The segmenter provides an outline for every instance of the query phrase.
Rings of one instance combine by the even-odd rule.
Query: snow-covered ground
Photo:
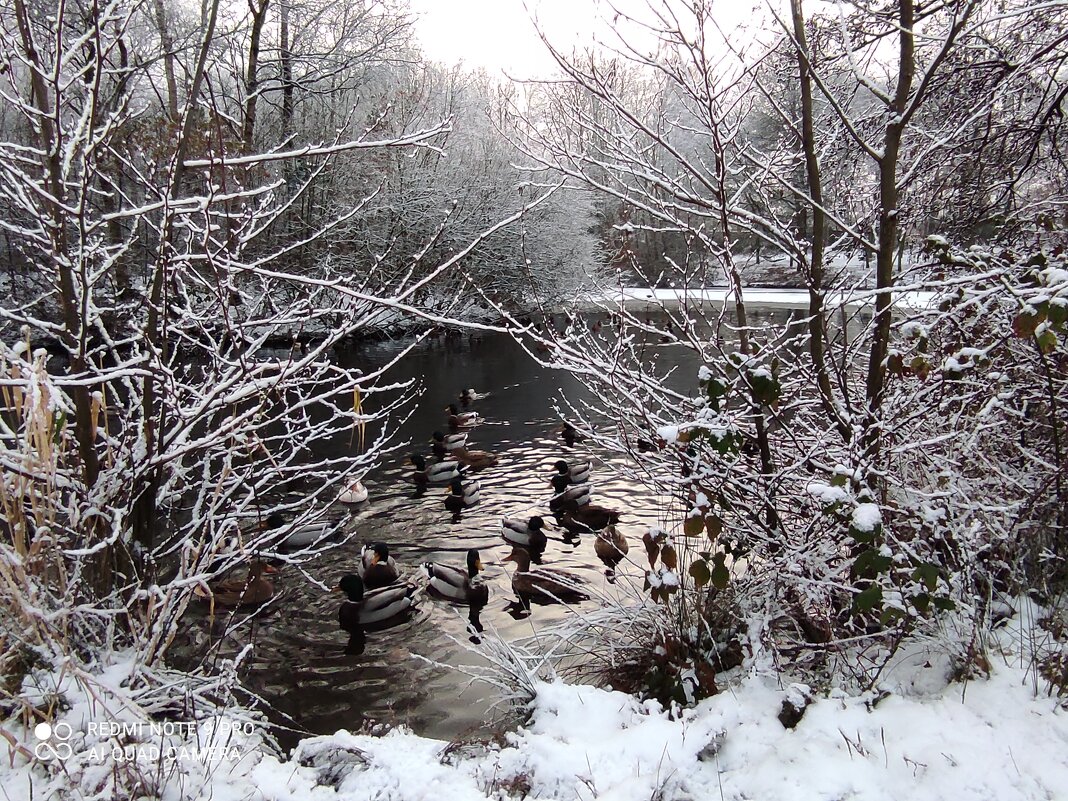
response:
[[[228,739],[229,755],[216,754],[210,764],[194,759],[169,772],[163,797],[232,801],[255,799],[306,801],[337,799],[467,800],[524,797],[535,799],[774,799],[780,801],[882,801],[1031,800],[1068,798],[1068,713],[1064,700],[1038,692],[1025,655],[1032,631],[1020,621],[1035,619],[1036,610],[1024,602],[1020,614],[999,630],[989,644],[990,678],[949,683],[950,659],[934,650],[904,649],[874,691],[858,697],[832,692],[811,702],[796,728],[788,729],[777,719],[784,700],[804,698],[807,688],[786,684],[752,667],[744,679],[693,709],[670,716],[655,702],[642,702],[622,693],[563,683],[540,683],[529,722],[498,744],[458,746],[397,729],[381,737],[344,732],[304,740],[289,760],[256,751],[254,739]],[[38,741],[20,723],[8,719],[0,733],[9,741],[10,756],[0,760],[0,799],[108,798],[108,773],[84,755],[105,740],[87,735],[87,723],[107,705],[116,710],[128,706],[119,666],[103,672],[93,699],[69,679],[60,689],[70,707],[60,718],[71,725],[74,755],[61,766],[54,757],[47,763],[29,757]],[[69,780],[80,787],[81,795],[59,791]],[[220,720],[207,727],[218,741]]]

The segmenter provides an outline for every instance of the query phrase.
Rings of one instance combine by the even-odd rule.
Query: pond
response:
[[[500,537],[500,518],[548,515],[554,461],[593,458],[593,501],[623,511],[621,530],[630,540],[632,561],[648,525],[664,525],[665,504],[643,487],[616,474],[621,458],[563,444],[555,401],[581,399],[587,391],[571,375],[539,366],[507,334],[491,334],[425,341],[402,359],[389,376],[391,380],[417,379],[425,389],[420,402],[400,428],[399,439],[411,442],[364,478],[371,500],[355,509],[338,508],[336,514],[353,515],[354,537],[304,567],[312,580],[333,588],[342,575],[355,571],[362,543],[384,541],[404,572],[422,582],[420,564],[432,560],[463,567],[467,549],[479,548],[490,590],[490,602],[481,614],[481,624],[508,640],[527,636],[569,613],[564,606],[534,606],[529,616],[519,616],[510,582],[512,563],[502,561],[512,550]],[[444,739],[488,735],[494,726],[495,691],[454,670],[425,663],[415,655],[451,665],[479,663],[479,657],[467,650],[467,610],[424,595],[412,617],[390,629],[368,633],[361,652],[354,652],[336,619],[341,594],[326,591],[290,566],[274,578],[280,594],[275,603],[219,644],[204,614],[191,613],[177,656],[184,661],[211,648],[214,656],[230,657],[249,641],[256,646],[245,664],[245,685],[273,707],[272,720],[292,729],[279,738],[289,746],[303,733],[324,734],[378,722],[410,726],[416,733]],[[469,433],[469,448],[496,452],[500,463],[475,474],[482,486],[481,500],[455,524],[443,505],[446,488],[433,487],[420,498],[403,478],[412,471],[405,458],[411,450],[429,454],[432,431],[445,428],[445,405],[467,386],[490,395],[473,406],[486,421]],[[592,534],[571,543],[550,539],[543,564],[572,572],[598,589],[606,584],[605,568],[594,555]],[[412,341],[368,343],[339,355],[339,361],[366,369],[385,365]],[[660,367],[677,364],[672,383],[696,382],[697,363],[693,353],[673,347],[658,349]],[[782,324],[790,315],[780,311],[764,313]],[[637,565],[622,565],[621,570],[640,576]]]

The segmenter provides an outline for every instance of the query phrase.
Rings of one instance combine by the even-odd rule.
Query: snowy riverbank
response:
[[[540,683],[528,723],[497,743],[451,744],[395,729],[382,737],[344,733],[304,740],[289,760],[257,752],[255,740],[232,736],[211,762],[180,762],[168,772],[161,796],[172,799],[303,801],[318,799],[446,799],[458,801],[520,797],[539,799],[775,799],[779,801],[883,800],[946,801],[995,798],[1004,801],[1060,798],[1068,784],[1068,714],[1063,699],[1046,696],[1044,681],[1028,670],[1032,633],[1048,639],[1046,632],[1028,628],[1039,612],[1028,604],[989,640],[990,678],[950,683],[951,661],[947,654],[915,647],[901,652],[874,691],[856,697],[834,691],[811,702],[795,729],[785,728],[778,718],[784,699],[804,697],[806,688],[785,684],[752,664],[746,677],[717,696],[672,717],[655,702],[641,702],[622,693],[560,683]],[[87,734],[87,722],[107,708],[132,712],[135,706],[122,680],[122,667],[102,671],[93,695],[69,678],[59,689],[68,707],[59,719],[71,726],[74,756],[62,763],[33,760],[34,734],[11,719],[2,728],[11,754],[0,762],[0,779],[7,799],[109,798],[109,771],[84,755],[104,741]],[[217,740],[222,718],[206,727]],[[80,794],[60,789],[74,783]]]
[[[721,307],[726,304],[733,305],[734,299],[729,287],[712,287],[703,289],[668,289],[624,288],[610,295],[580,297],[575,304],[585,310],[608,308],[622,304],[628,311],[646,311],[664,307],[670,308],[687,303]],[[743,291],[743,298],[746,304],[756,307],[780,309],[807,309],[809,302],[808,290],[802,289],[759,287],[746,287]],[[848,292],[830,292],[825,295],[824,304],[827,309],[847,308],[852,309],[874,304],[875,291],[855,290]],[[903,291],[892,294],[892,303],[900,309],[921,310],[929,307],[936,294],[932,292],[916,291]]]

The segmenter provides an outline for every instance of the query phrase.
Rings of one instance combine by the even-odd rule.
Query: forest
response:
[[[1068,1],[766,0],[744,16],[713,0],[603,0],[603,38],[585,48],[562,44],[538,25],[537,3],[528,3],[532,28],[555,71],[532,79],[434,62],[421,51],[414,12],[404,0],[14,0],[0,8],[0,734],[10,748],[0,773],[13,798],[426,797],[404,779],[404,758],[434,763],[407,781],[454,784],[455,798],[882,798],[880,784],[897,780],[917,798],[1053,798],[1068,779]],[[595,477],[640,525],[594,524],[562,468],[549,507],[559,528],[620,553],[596,587],[583,587],[584,605],[517,639],[480,626],[460,643],[476,666],[450,656],[430,658],[495,689],[521,723],[474,756],[416,732],[380,738],[310,730],[289,755],[243,664],[256,652],[254,610],[226,623],[240,647],[194,666],[183,643],[206,595],[234,576],[247,594],[262,568],[325,592],[337,587],[331,559],[359,560],[378,524],[344,510],[338,494],[371,491],[428,438],[414,429],[466,376],[433,379],[421,359],[464,359],[508,372],[482,352],[514,346],[517,381],[571,382],[538,408],[538,469],[592,463]],[[819,757],[781,745],[778,762],[754,745],[812,727],[833,776],[846,777],[853,758],[882,763],[891,724],[910,737],[948,737],[929,704],[921,735],[890,715],[924,682],[902,679],[905,663],[941,673],[927,697],[996,707],[1003,725],[1033,751],[1023,772],[996,738],[951,762],[945,776],[909,755],[853,784],[819,786],[781,766]],[[198,721],[213,745],[228,730],[255,760],[121,758],[137,737],[85,729],[90,721]],[[586,749],[622,730],[647,728],[654,744],[625,752],[619,777],[596,758],[572,766],[560,725]],[[489,423],[508,386],[478,386],[446,420],[465,432],[477,408]],[[554,575],[525,557],[508,569],[518,596],[521,580]],[[763,733],[741,747],[730,698]],[[493,475],[486,451],[438,456]],[[69,758],[46,760],[36,748],[61,736]],[[780,769],[783,786],[754,783],[753,767]],[[379,489],[379,509],[407,521]]]

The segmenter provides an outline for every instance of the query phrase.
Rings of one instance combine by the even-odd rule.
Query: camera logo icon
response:
[[[40,760],[47,761],[54,759],[61,761],[69,759],[72,755],[73,751],[69,741],[72,736],[72,729],[70,725],[61,721],[53,725],[46,722],[38,723],[34,728],[34,735],[38,741],[34,748],[35,757]]]

